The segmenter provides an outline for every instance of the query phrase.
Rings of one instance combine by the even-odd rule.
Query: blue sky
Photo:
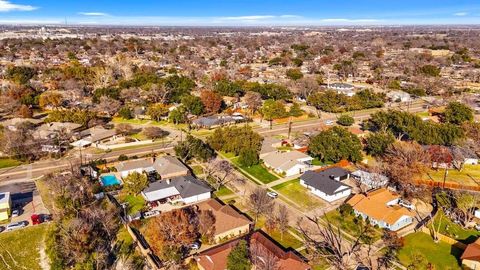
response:
[[[155,0],[0,0],[0,24],[51,24],[64,23],[66,19],[69,24],[79,24],[148,25],[209,26],[244,26],[347,25],[385,25],[408,24],[480,24],[480,0],[474,0],[402,0],[259,0],[179,0],[173,1]]]

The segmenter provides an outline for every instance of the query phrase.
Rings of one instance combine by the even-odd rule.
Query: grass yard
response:
[[[272,187],[274,190],[285,196],[294,202],[303,209],[311,210],[325,206],[322,200],[309,193],[309,191],[304,187],[300,185],[299,179],[295,179]]]
[[[148,140],[148,138],[142,133],[144,132],[140,132],[133,134],[128,137],[130,137],[134,139],[136,139],[140,141],[144,140]]]
[[[283,233],[283,239],[279,230],[275,229],[275,230],[266,231],[269,236],[271,237],[285,248],[290,248],[295,249],[299,248],[303,246],[303,242],[298,239],[288,232]]]
[[[463,169],[460,171],[453,169],[448,170],[446,181],[460,183],[458,184],[473,185],[480,185],[480,165],[465,165]],[[438,182],[443,182],[443,179],[445,171],[442,169],[436,170],[430,170],[424,178],[427,179],[431,179]]]
[[[417,232],[408,235],[404,237],[404,245],[400,250],[398,254],[398,261],[405,266],[410,266],[416,257],[424,258],[425,263],[416,263],[414,267],[416,269],[427,269],[426,265],[428,261],[435,267],[433,268],[438,270],[449,269],[461,269],[459,262],[459,258],[462,253],[462,251],[444,242],[435,243],[429,235],[421,232]]]
[[[140,195],[135,196],[131,195],[127,195],[122,198],[121,197],[121,201],[129,203],[128,204],[128,214],[134,214],[143,209],[146,203],[143,197]]]
[[[221,186],[219,190],[214,192],[214,194],[216,197],[220,197],[234,194],[234,192],[227,187],[225,186]]]
[[[442,210],[439,210],[437,214],[434,219],[434,225],[436,229],[440,225],[439,233],[446,235],[459,241],[468,244],[474,242],[480,235],[480,231],[473,229],[466,229],[459,225],[453,222],[447,217],[444,214]]]
[[[195,166],[191,166],[191,168],[193,172],[196,176],[204,174],[203,173],[203,168],[199,165],[193,165]]]
[[[20,229],[15,231],[0,233],[0,258],[2,257],[6,261],[0,260],[0,270],[11,270],[30,269],[28,270],[42,269],[40,266],[40,249],[44,244],[44,239],[47,233],[48,224],[44,224],[40,225],[30,226],[24,229]]]
[[[24,164],[22,162],[14,159],[6,158],[0,158],[0,169],[5,168],[17,166]]]
[[[254,165],[250,167],[241,166],[238,162],[238,158],[236,156],[235,158],[231,158],[232,162],[238,167],[242,169],[255,178],[265,184],[267,184],[274,181],[279,179],[280,178],[270,173],[264,166],[260,164]]]
[[[327,220],[328,219],[333,226],[339,227],[343,231],[355,237],[359,236],[361,232],[361,227],[354,222],[355,217],[354,214],[342,215],[338,210],[334,210],[329,212],[324,215],[323,219]],[[374,241],[378,240],[382,237],[383,233],[380,229],[373,228],[374,232],[372,236]]]

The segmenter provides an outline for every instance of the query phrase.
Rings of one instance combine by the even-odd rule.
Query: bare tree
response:
[[[288,210],[286,206],[282,204],[277,208],[277,226],[281,234],[281,238],[283,241],[283,237],[284,233],[288,232],[288,230],[289,224],[288,226],[289,219],[289,215]]]
[[[255,218],[255,222],[257,221],[259,216],[269,213],[274,203],[272,199],[267,195],[267,190],[263,188],[259,187],[256,187],[252,192],[249,197],[248,201]]]
[[[262,270],[282,270],[280,265],[279,262],[279,258],[274,254],[260,244],[253,242],[250,247],[250,257],[251,255],[252,262],[255,267],[255,269]]]
[[[261,94],[257,92],[255,92],[250,91],[246,93],[244,97],[246,103],[252,115],[260,108],[262,104],[262,101]]]
[[[132,133],[133,131],[133,126],[129,124],[125,123],[121,123],[117,125],[116,126],[115,128],[118,133],[124,135],[128,135]]]
[[[237,180],[237,178],[235,174],[235,170],[231,164],[227,161],[222,159],[217,158],[210,161],[205,164],[205,179],[209,178],[213,180],[213,185],[216,190],[219,190],[223,186],[232,181]]]

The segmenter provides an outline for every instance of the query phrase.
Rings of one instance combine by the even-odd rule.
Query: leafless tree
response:
[[[282,204],[283,205],[279,205],[277,209],[277,217],[276,215],[277,221],[277,226],[281,234],[281,238],[283,241],[283,237],[284,233],[288,232],[290,216],[289,215],[288,210],[286,206]]]
[[[123,135],[127,135],[131,134],[133,130],[133,126],[129,124],[123,123],[117,124],[115,128],[118,133]]]
[[[279,258],[274,254],[260,244],[253,242],[250,247],[250,255],[252,259],[252,262],[255,267],[255,269],[262,270],[282,270],[279,263]]]
[[[219,190],[223,186],[232,181],[238,180],[235,173],[235,170],[231,164],[227,161],[222,159],[217,158],[210,161],[205,164],[205,179],[209,178],[213,180],[214,189]]]
[[[96,109],[95,109],[98,113],[102,113],[107,115],[108,116],[113,116],[121,107],[121,103],[118,101],[108,97],[104,96],[100,97],[100,102],[96,105]]]
[[[252,114],[253,114],[261,107],[262,103],[262,101],[261,94],[256,92],[254,92],[250,91],[246,93],[244,97],[246,103],[251,113]]]
[[[257,221],[259,216],[269,213],[272,208],[274,203],[272,199],[267,194],[267,190],[263,188],[259,187],[256,187],[252,192],[248,198],[249,199],[248,201],[255,218],[255,221]]]

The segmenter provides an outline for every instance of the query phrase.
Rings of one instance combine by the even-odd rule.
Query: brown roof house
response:
[[[244,238],[248,243],[250,255],[252,262],[256,267],[252,269],[268,269],[266,265],[270,266],[275,265],[275,269],[284,270],[307,270],[312,268],[298,255],[290,250],[286,250],[281,247],[262,232],[259,230]],[[231,251],[238,243],[241,239],[236,239],[204,251],[199,254],[196,260],[200,270],[225,270],[227,267],[227,258]]]
[[[236,237],[249,233],[252,223],[247,217],[237,211],[229,205],[225,205],[214,199],[212,199],[207,201],[197,204],[198,209],[204,211],[211,211],[215,217],[215,225],[214,241],[217,243]]]
[[[362,194],[356,194],[346,202],[351,205],[356,215],[365,219],[368,218],[373,225],[377,225],[381,228],[385,228],[393,231],[397,231],[413,222],[414,215],[415,214],[408,209],[399,205],[400,196],[392,192],[385,188],[381,188],[368,192],[366,195]]]
[[[468,245],[467,246],[463,253],[461,257],[462,263],[462,265],[466,266],[470,269],[480,269],[480,238],[478,238],[475,242]]]

